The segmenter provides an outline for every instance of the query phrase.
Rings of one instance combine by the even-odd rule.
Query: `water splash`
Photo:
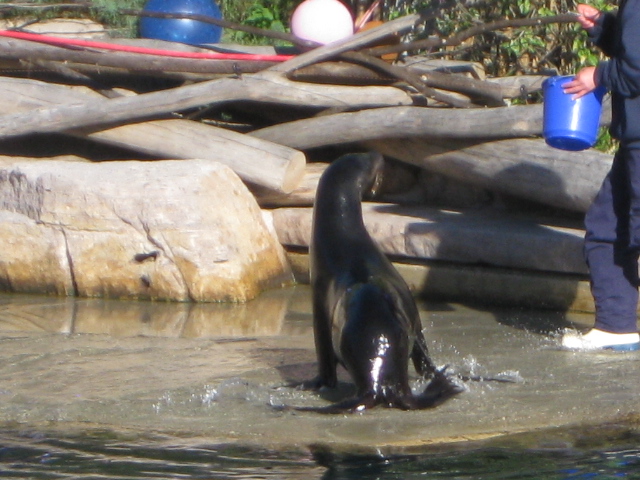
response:
[[[218,400],[219,394],[217,389],[209,385],[205,385],[201,391],[190,392],[188,391],[167,391],[162,394],[158,401],[152,404],[153,411],[157,414],[179,410],[189,410],[196,411],[202,408],[211,408]]]
[[[450,375],[458,377],[462,379],[469,379],[485,383],[493,382],[510,383],[523,383],[525,379],[518,370],[505,370],[497,372],[493,372],[482,364],[474,355],[468,355],[462,359],[461,365],[450,365],[447,370]]]

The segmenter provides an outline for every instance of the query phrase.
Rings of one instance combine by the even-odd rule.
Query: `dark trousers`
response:
[[[629,333],[637,331],[638,285],[638,254],[640,250],[640,149],[629,149],[621,147],[616,154],[611,170],[605,179],[600,190],[585,217],[586,234],[585,239],[585,257],[590,270],[592,292],[596,307],[595,328],[616,333]]]

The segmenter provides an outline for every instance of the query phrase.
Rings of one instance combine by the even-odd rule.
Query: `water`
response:
[[[461,382],[467,391],[436,409],[417,412],[377,409],[361,415],[335,416],[277,411],[272,405],[321,405],[353,393],[348,377],[343,374],[337,392],[302,392],[286,385],[315,376],[315,358],[308,287],[271,292],[246,305],[201,305],[66,299],[32,296],[0,295],[0,478],[163,478],[398,479],[429,478],[640,478],[640,419],[636,408],[640,387],[635,379],[640,354],[577,354],[561,351],[550,332],[572,322],[588,325],[591,317],[515,310],[486,311],[454,305],[421,305],[423,322],[433,359],[454,375],[480,377],[483,381]],[[413,389],[423,389],[421,380],[413,378]]]
[[[53,437],[35,433],[6,432],[0,436],[0,478],[29,479],[164,479],[186,478],[197,479],[342,479],[346,480],[391,479],[408,480],[419,479],[577,479],[640,478],[640,450],[634,447],[603,451],[556,450],[541,451],[498,448],[468,449],[461,451],[413,455],[378,456],[374,455],[345,455],[331,458],[331,454],[319,451],[311,453],[279,451],[230,445],[185,445],[178,439],[143,437],[136,439],[115,437],[110,431],[71,437],[60,435]]]
[[[254,448],[250,449],[236,446],[189,446],[167,443],[167,439],[141,438],[134,442],[114,437],[110,432],[76,437],[58,436],[54,438],[36,434],[15,434],[0,436],[0,478],[29,478],[33,479],[72,478],[77,479],[86,478],[125,479],[150,478],[200,478],[205,479],[264,478],[301,479],[319,473],[321,469],[299,453],[276,452]]]

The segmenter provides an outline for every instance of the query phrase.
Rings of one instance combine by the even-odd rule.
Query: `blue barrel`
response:
[[[194,45],[199,45],[219,42],[222,34],[222,28],[213,24],[187,19],[164,19],[148,17],[141,17],[139,26],[141,37],[182,43]],[[222,19],[222,14],[217,4],[212,0],[148,0],[142,11],[166,13],[179,13],[208,16],[218,19]]]
[[[574,76],[556,76],[548,79],[543,82],[544,103],[543,108],[543,135],[547,144],[555,148],[572,151],[584,150],[593,146],[597,139],[598,130],[602,104],[605,89],[599,87],[594,91],[578,99],[572,99],[572,94],[564,94],[563,85],[572,80]]]

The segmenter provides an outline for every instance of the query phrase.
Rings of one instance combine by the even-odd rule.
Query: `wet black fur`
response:
[[[361,205],[362,198],[381,177],[383,166],[382,156],[376,153],[344,155],[332,163],[321,177],[316,196],[310,252],[315,340],[319,371],[318,377],[305,385],[310,388],[335,387],[337,383],[336,369],[339,362],[346,368],[357,388],[356,397],[325,407],[295,409],[327,413],[356,412],[379,405],[407,410],[435,407],[463,390],[450,381],[442,371],[437,370],[429,357],[417,308],[408,286],[365,229]],[[431,381],[421,395],[412,395],[409,384],[408,366],[410,358],[418,373]]]

